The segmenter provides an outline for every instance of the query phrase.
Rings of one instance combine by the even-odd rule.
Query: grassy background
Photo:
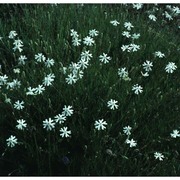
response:
[[[167,74],[164,69],[168,62],[175,62],[179,68],[180,38],[178,32],[176,19],[171,23],[165,23],[160,15],[166,5],[159,5],[158,18],[157,22],[153,22],[148,19],[147,11],[152,9],[155,5],[144,5],[143,9],[139,11],[132,9],[132,5],[125,6],[120,4],[116,5],[86,4],[82,6],[73,4],[49,5],[28,5],[24,4],[18,5],[9,5],[1,4],[0,34],[3,38],[0,50],[0,64],[2,64],[2,72],[8,75],[10,79],[18,78],[22,84],[20,89],[11,92],[1,88],[1,95],[0,112],[1,152],[6,154],[0,158],[1,175],[57,175],[88,175],[103,176],[112,175],[131,176],[172,175],[176,176],[180,174],[179,151],[179,139],[170,138],[171,130],[179,128],[179,100],[180,96],[179,85],[179,69],[172,74]],[[66,124],[72,130],[72,139],[62,139],[59,135],[58,129],[48,134],[42,127],[42,121],[49,117],[53,117],[60,112],[65,104],[73,106],[74,112],[73,116],[68,118]],[[93,55],[90,65],[85,71],[83,79],[78,81],[75,85],[66,85],[65,77],[59,69],[63,66],[67,66],[72,62],[77,62],[83,49],[89,49]],[[142,47],[137,53],[125,53],[121,51],[121,46],[130,42],[120,34],[124,29],[123,24],[129,21],[135,26],[132,32],[141,34],[141,38],[134,42]],[[76,29],[82,38],[88,35],[88,30],[96,28],[100,33],[95,39],[95,46],[88,48],[82,46],[74,48],[71,44],[70,29]],[[24,88],[31,86],[36,86],[41,83],[44,76],[52,71],[56,76],[53,87],[49,87],[42,96],[26,97]],[[12,43],[7,37],[11,30],[15,30],[24,44],[23,54],[28,57],[28,63],[23,66],[18,66],[16,61],[20,54],[12,51]],[[49,69],[33,64],[34,55],[40,52],[55,60],[56,65]],[[136,148],[130,148],[124,143],[126,136],[121,132],[125,125],[130,125],[133,129],[132,138],[136,140],[138,144]],[[4,103],[4,93],[14,102],[19,99],[24,99],[26,106],[25,111],[17,112],[9,105]],[[154,66],[149,78],[141,77],[142,64],[146,59],[153,61]],[[16,135],[23,144],[7,150],[6,140],[11,134]],[[27,120],[29,127],[26,132],[15,131],[16,119],[21,117]],[[94,120],[105,118],[108,124],[107,130],[100,132],[94,131]],[[120,81],[116,71],[121,67],[127,67],[131,81]],[[100,65],[98,57],[104,52],[111,56],[113,60],[107,65]],[[107,109],[107,101],[112,98],[119,101],[119,109],[115,111]],[[133,94],[131,86],[137,83],[145,88],[142,94],[138,96]],[[165,156],[165,160],[161,162],[154,159],[153,154],[156,150],[162,152]],[[166,58],[162,59],[155,58],[153,53],[158,50],[165,53]],[[111,26],[110,21],[116,19],[121,23],[118,27]],[[61,159],[66,155],[69,159],[71,164],[65,165]],[[22,73],[18,75],[13,73],[13,67],[19,67]],[[110,149],[118,156],[112,157],[106,153],[106,149]],[[48,142],[50,139],[50,147]]]

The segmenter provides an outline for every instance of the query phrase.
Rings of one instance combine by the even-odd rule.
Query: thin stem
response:
[[[48,158],[49,164],[49,175],[51,175],[52,174],[51,169],[51,149],[50,136],[50,131],[48,134],[48,145],[49,153],[47,154],[49,154]]]
[[[37,161],[38,170],[38,174],[40,174],[41,170],[40,165],[39,154],[38,150],[38,146],[35,134],[33,133],[34,140],[36,149]]]

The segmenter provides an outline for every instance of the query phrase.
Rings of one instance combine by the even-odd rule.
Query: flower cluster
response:
[[[145,73],[141,72],[142,76],[146,77],[149,76],[149,72],[152,71],[153,63],[150,61],[146,60],[142,65],[144,70],[145,70]]]
[[[19,50],[17,51],[21,52],[23,51],[22,47],[24,46],[22,41],[20,39],[16,39],[14,38],[18,35],[16,31],[10,31],[9,36],[8,35],[9,39],[13,39],[14,40],[13,45],[14,45],[13,49],[14,51]]]
[[[132,126],[131,128],[128,124],[128,126],[123,127],[123,132],[126,136],[127,134],[127,138],[125,142],[127,144],[129,144],[130,148],[132,147],[136,147],[137,146],[137,142],[133,139],[130,140],[129,138],[131,134]]]
[[[131,52],[135,52],[139,50],[140,50],[140,45],[134,44],[132,43],[128,45],[122,45],[121,50],[122,48],[123,53],[124,51]]]
[[[55,129],[55,125],[58,124],[63,124],[65,122],[67,117],[72,115],[74,111],[72,108],[73,107],[69,105],[67,106],[65,105],[61,114],[59,114],[55,115],[53,119],[51,118],[45,119],[43,122],[43,128],[47,130],[48,131],[53,131],[51,130]],[[63,137],[70,137],[71,133],[71,131],[69,131],[68,132],[67,127],[62,127],[60,130],[60,136]]]
[[[37,95],[41,94],[45,91],[45,87],[42,85],[37,85],[39,86],[35,88],[29,87],[27,88],[28,92],[27,90],[26,95]]]
[[[37,53],[39,54],[35,54],[35,62],[38,63],[43,63],[45,67],[50,68],[55,65],[55,63],[54,59],[50,58],[52,59],[48,58],[47,58],[41,53]]]
[[[70,74],[68,74],[65,80],[66,80],[66,83],[71,85],[76,83],[77,81],[83,77],[84,71],[89,65],[89,61],[91,60],[92,56],[92,55],[89,50],[87,51],[85,51],[81,52],[80,59],[77,63],[75,63],[71,62],[71,63],[68,68],[68,69],[70,72]],[[65,73],[66,75],[66,70]]]
[[[73,46],[80,46],[81,44],[81,39],[80,39],[78,34],[77,31],[76,31],[73,29],[71,29],[71,33],[70,34],[72,38],[72,42]]]

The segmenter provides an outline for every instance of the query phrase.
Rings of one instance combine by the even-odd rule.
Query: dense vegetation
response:
[[[179,124],[180,117],[179,113],[180,101],[180,75],[179,71],[180,43],[179,5],[150,4],[48,4],[30,5],[26,4],[0,4],[0,66],[0,133],[0,175],[28,175],[45,176],[49,175],[64,176],[173,176],[180,175]]]

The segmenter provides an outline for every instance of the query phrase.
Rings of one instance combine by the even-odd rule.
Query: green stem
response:
[[[49,164],[49,175],[53,174],[51,172],[51,149],[50,136],[50,131],[48,134],[48,145],[49,153],[47,154],[49,154],[48,158]]]
[[[41,173],[40,166],[39,154],[38,150],[38,146],[35,134],[33,133],[34,140],[36,149],[37,160],[38,174],[40,174]]]

